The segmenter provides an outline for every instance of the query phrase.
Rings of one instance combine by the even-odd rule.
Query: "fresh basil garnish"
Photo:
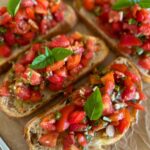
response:
[[[100,91],[98,87],[96,87],[96,89],[91,95],[86,102],[84,106],[84,111],[85,109],[86,114],[89,118],[91,120],[98,120],[102,115],[103,110],[103,106],[102,97]]]
[[[117,0],[115,4],[113,6],[114,11],[115,10],[119,10],[126,7],[130,7],[136,5],[134,4],[138,4],[143,8],[150,8],[150,1],[146,0]]]
[[[11,16],[15,16],[15,15],[17,12],[20,6],[21,2],[21,0],[9,0],[8,2],[7,9],[9,13]]]
[[[74,53],[70,50],[63,48],[55,48],[51,50],[47,47],[45,47],[45,54],[41,54],[35,58],[30,66],[33,69],[42,69],[48,66],[49,65],[55,64],[53,63],[61,60],[62,60],[68,56],[69,56]]]

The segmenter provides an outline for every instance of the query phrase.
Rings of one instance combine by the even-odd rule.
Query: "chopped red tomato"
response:
[[[16,87],[16,91],[15,92],[18,97],[23,100],[28,101],[30,100],[31,96],[31,91],[27,86],[23,85],[21,86]]]
[[[132,82],[136,83],[140,81],[140,78],[132,72],[128,70],[125,72],[125,76],[126,75],[132,79]]]
[[[51,11],[52,13],[56,13],[59,9],[60,7],[60,3],[58,3],[56,4],[51,7]]]
[[[150,70],[150,57],[146,57],[144,58],[140,58],[138,62],[139,65],[143,68],[147,70]]]
[[[51,132],[47,134],[40,137],[39,142],[41,144],[44,146],[53,147],[55,147],[57,143],[57,141],[59,134],[56,132]]]
[[[24,63],[27,64],[25,63],[30,63],[34,60],[35,56],[35,51],[32,50],[28,51],[29,52],[25,55],[24,60],[25,58]]]
[[[62,35],[63,36],[59,36],[52,40],[49,44],[49,46],[53,48],[58,47],[66,47],[70,45],[70,43],[67,37]]]
[[[141,39],[139,39],[133,35],[123,35],[121,39],[120,40],[120,44],[119,42],[120,46],[125,47],[139,46],[141,46],[142,42],[139,40]]]
[[[80,146],[85,147],[87,145],[87,141],[84,135],[79,133],[77,135],[77,140]]]
[[[144,111],[145,110],[144,106],[141,105],[137,103],[130,102],[126,102],[128,106],[135,108],[135,109]]]
[[[67,69],[70,70],[78,66],[81,60],[81,55],[79,54],[75,54],[77,55],[71,56],[68,58],[67,66]]]
[[[6,45],[0,45],[0,56],[2,57],[6,57],[10,56],[11,52],[11,49]]]
[[[21,64],[18,63],[13,66],[13,67],[15,71],[16,74],[20,74],[24,72],[25,71],[25,67]]]
[[[52,83],[55,84],[62,84],[64,80],[65,79],[61,76],[59,76],[55,74],[51,76],[47,79]]]
[[[86,9],[91,11],[92,10],[94,9],[95,5],[95,0],[83,0],[83,4]]]
[[[127,88],[132,88],[134,85],[134,83],[130,77],[126,77],[124,81],[124,86]]]
[[[14,33],[10,32],[6,32],[4,36],[5,41],[9,46],[13,46],[15,43],[15,37]]]
[[[147,98],[145,94],[143,93],[141,89],[138,90],[139,96],[140,97],[139,100],[146,100]]]
[[[9,96],[10,95],[9,91],[9,87],[7,85],[6,83],[6,85],[2,85],[0,88],[0,95],[3,96]]]
[[[51,83],[49,86],[50,91],[58,91],[63,89],[63,84],[61,83],[58,84],[57,82],[57,84]]]
[[[125,110],[125,117],[121,120],[120,121],[119,125],[116,127],[121,134],[125,132],[125,131],[130,125],[130,117],[131,119],[129,111],[126,109]]]
[[[23,8],[24,7],[32,7],[34,4],[35,3],[31,0],[23,0],[21,4]]]
[[[55,124],[54,126],[55,120],[54,115],[52,114],[48,115],[47,117],[43,118],[41,123],[40,124],[41,127],[46,130],[51,131],[55,131],[56,129]]]
[[[139,31],[141,35],[142,34],[146,36],[150,36],[150,24],[141,24],[143,25],[139,27]]]
[[[62,78],[67,78],[67,76],[68,76],[66,67],[62,67],[62,68],[55,71],[54,73],[58,75],[59,76],[64,77]]]
[[[66,130],[69,126],[68,118],[71,112],[72,113],[74,111],[75,107],[74,105],[69,105],[65,106],[60,112],[61,114],[61,118],[56,122],[56,129],[58,132],[62,132]]]
[[[49,5],[49,2],[46,0],[37,0],[38,4],[40,5],[45,9],[47,9]]]
[[[11,15],[7,12],[6,12],[1,16],[0,17],[0,25],[5,25],[12,20],[12,19]]]
[[[112,81],[110,82],[115,83],[114,78],[114,74],[115,73],[112,72],[108,73],[101,78],[102,83],[104,84],[108,81]],[[113,67],[113,66],[112,65],[112,67]]]
[[[82,132],[86,130],[87,126],[88,125],[82,124],[71,124],[69,130],[75,132]]]
[[[127,70],[127,66],[123,64],[113,64],[112,66],[111,64],[111,69],[113,69],[115,71],[120,71],[118,72],[125,73]]]
[[[4,14],[7,10],[8,9],[4,6],[2,7],[0,7],[0,15]]]
[[[30,100],[33,102],[38,102],[42,100],[42,96],[40,92],[38,91],[32,91],[32,94]]]
[[[26,7],[26,11],[28,18],[29,18],[34,20],[35,18],[35,12],[33,7],[28,7],[27,9]]]
[[[84,119],[86,115],[87,114],[83,111],[75,111],[69,115],[69,119],[68,120],[70,124],[80,123],[83,122]]]
[[[147,43],[144,43],[142,47],[144,50],[145,51],[146,51],[150,52],[150,42],[145,42]]]
[[[103,106],[103,115],[109,115],[113,113],[114,111],[112,104],[112,102],[110,96],[107,94],[106,94],[102,96]]]
[[[48,14],[48,10],[43,8],[41,5],[36,5],[35,10],[36,13],[42,15],[47,15]]]

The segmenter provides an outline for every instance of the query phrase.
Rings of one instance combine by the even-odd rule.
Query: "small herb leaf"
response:
[[[84,106],[84,109],[86,113],[90,120],[98,120],[102,115],[103,110],[103,106],[101,94],[99,88],[97,87],[96,89],[91,95],[86,102]]]
[[[17,12],[20,6],[21,2],[21,0],[9,0],[8,4],[7,9],[10,14],[10,15],[15,16],[15,15]]]
[[[71,50],[63,48],[54,48],[52,51],[52,53],[54,57],[55,61],[59,61],[62,60],[67,57],[73,54],[73,52]]]

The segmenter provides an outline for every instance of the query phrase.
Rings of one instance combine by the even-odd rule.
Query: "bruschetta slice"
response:
[[[25,130],[25,137],[30,149],[31,150],[70,150],[93,149],[91,148],[99,149],[103,146],[109,145],[114,143],[121,139],[127,131],[132,124],[136,121],[137,117],[137,110],[144,110],[143,106],[139,104],[139,103],[146,98],[142,92],[142,83],[138,72],[134,65],[127,59],[122,57],[118,58],[102,71],[97,70],[96,72],[90,75],[88,81],[83,85],[76,90],[72,92],[72,94],[65,98],[52,108],[51,108],[45,113],[41,115],[36,117],[27,123]]]
[[[86,74],[94,67],[102,62],[107,56],[109,51],[103,41],[95,37],[84,35],[76,32],[69,35],[60,35],[55,37],[51,40],[46,42],[40,43],[34,43],[30,49],[19,58],[19,59],[13,66],[6,76],[5,80],[0,88],[0,106],[4,112],[6,112],[9,116],[18,117],[23,117],[28,115],[42,106],[46,103],[52,100],[53,97],[64,91],[65,88]]]
[[[104,39],[106,40],[110,47],[117,51],[118,53],[131,59],[136,65],[141,74],[144,81],[146,82],[150,82],[150,41],[150,31],[149,33],[150,27],[149,17],[150,15],[150,10],[146,8],[150,6],[144,2],[136,1],[132,3],[133,2],[128,2],[117,0],[118,1],[108,0],[78,0],[76,1],[75,2],[75,6],[80,17],[94,30]]]
[[[71,7],[64,3],[60,0],[57,1],[53,0],[22,0],[21,4],[17,13],[13,16],[10,15],[7,9],[7,7],[0,7],[0,55],[1,59],[0,60],[0,72],[7,70],[9,65],[10,66],[12,61],[17,58],[17,56],[24,52],[25,51],[31,46],[30,44],[36,41],[57,35],[63,33],[65,33],[72,29],[75,25],[77,21],[77,19],[75,13]]]

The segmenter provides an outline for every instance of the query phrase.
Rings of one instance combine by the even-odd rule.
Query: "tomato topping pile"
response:
[[[133,6],[125,8],[121,8],[120,10],[114,10],[113,7],[114,4],[113,0],[83,0],[83,4],[86,10],[93,12],[97,18],[100,28],[108,35],[117,40],[118,40],[118,48],[124,53],[131,56],[135,57],[139,66],[148,72],[150,71],[150,20],[150,11],[149,9],[141,8],[137,3]]]
[[[69,83],[73,81],[77,74],[89,64],[89,62],[94,56],[97,51],[99,51],[100,44],[95,38],[87,37],[84,36],[79,33],[75,32],[70,35],[61,35],[54,37],[51,41],[40,43],[34,43],[30,49],[13,65],[13,68],[10,75],[11,76],[8,80],[8,83],[3,85],[0,89],[0,95],[3,96],[8,96],[12,94],[16,96],[16,99],[20,99],[26,102],[38,102],[42,100],[42,94],[44,90],[55,91],[60,91],[67,87]],[[34,69],[30,66],[36,58],[40,56],[42,56],[46,57],[45,54],[46,56],[45,48],[49,49],[50,52],[53,48],[54,48],[70,50],[72,53],[71,55],[62,60],[57,61],[52,64],[48,64],[44,67],[40,69]],[[89,57],[89,53],[92,54],[92,57]],[[42,63],[45,65],[46,61]]]
[[[29,44],[31,41],[36,40],[36,37],[42,34],[46,34],[50,29],[54,27],[60,22],[64,19],[64,7],[61,1],[51,0],[22,0],[21,6],[20,7],[16,15],[13,17],[9,14],[6,7],[0,7],[0,57],[9,57],[11,53],[11,49],[17,46],[23,46]]]
[[[95,73],[91,75],[89,80],[89,84],[81,87],[77,90],[72,93],[69,97],[70,103],[65,106],[61,109],[56,112],[51,113],[42,118],[39,126],[45,131],[38,139],[39,143],[44,146],[50,147],[54,147],[57,145],[58,139],[62,138],[63,144],[63,150],[69,150],[76,149],[78,150],[83,149],[88,146],[88,143],[93,139],[96,132],[101,131],[101,134],[107,137],[112,138],[117,134],[122,134],[127,130],[130,125],[131,121],[131,116],[133,115],[131,110],[144,110],[143,106],[139,104],[140,101],[145,99],[144,95],[137,85],[138,85],[140,81],[139,77],[132,72],[125,64],[114,63],[109,68],[104,71]],[[97,110],[92,108],[91,104],[89,109],[92,109],[92,114],[90,119],[88,112],[85,108],[86,103],[92,98],[93,93],[95,93],[95,86],[100,91],[101,95],[101,100],[102,98],[101,104],[103,107],[102,113],[99,119],[92,119],[92,118]],[[94,103],[95,96],[92,102]]]

